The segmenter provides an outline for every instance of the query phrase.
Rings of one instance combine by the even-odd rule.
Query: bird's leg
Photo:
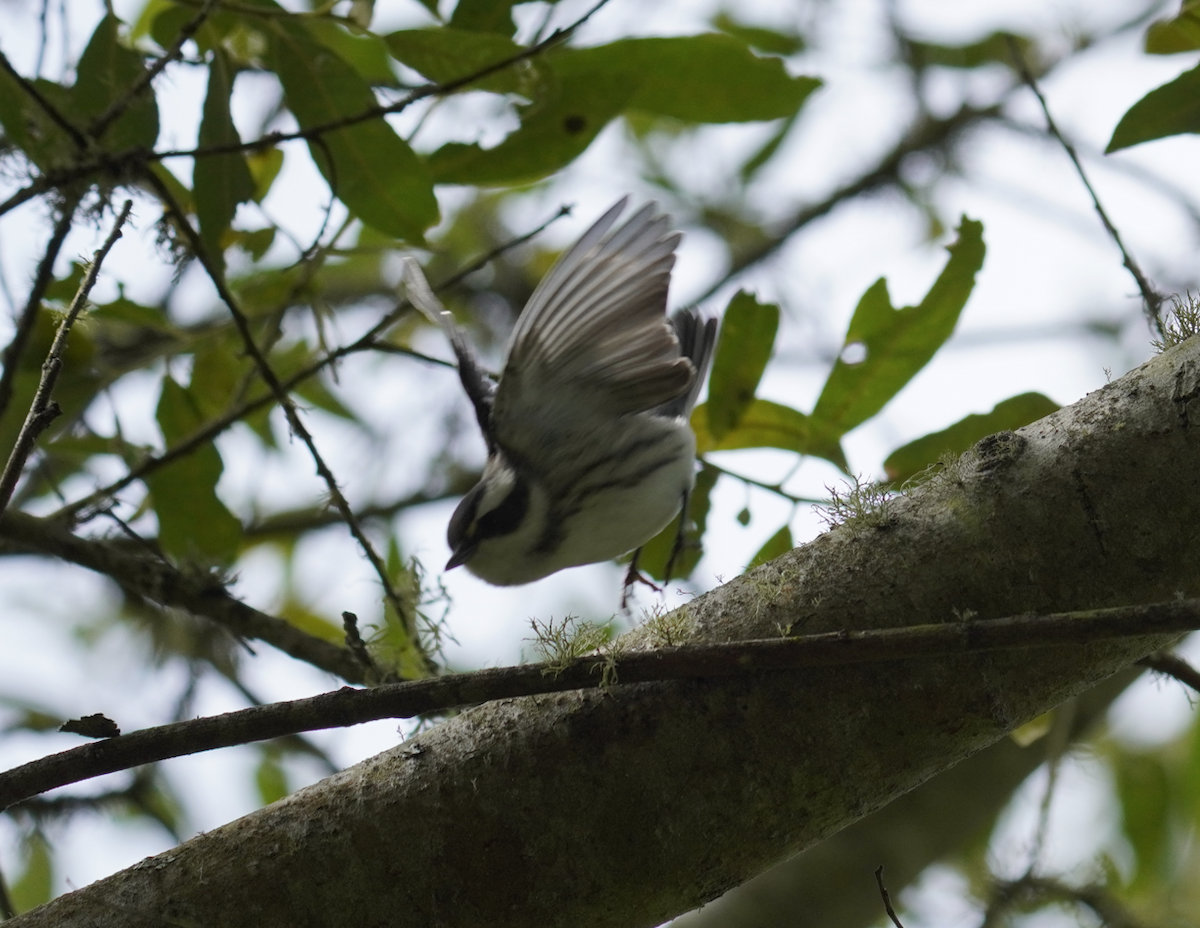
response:
[[[668,584],[671,578],[673,569],[686,544],[686,535],[689,511],[690,490],[685,490],[682,496],[680,515],[675,540],[665,568],[664,577],[664,587]]]
[[[623,612],[628,613],[628,603],[630,595],[635,584],[640,583],[646,585],[656,592],[662,593],[663,589],[644,576],[638,569],[637,564],[642,549],[638,547],[633,554],[624,580],[621,607]]]

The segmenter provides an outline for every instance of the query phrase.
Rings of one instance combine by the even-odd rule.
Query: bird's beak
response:
[[[478,545],[468,543],[461,545],[458,549],[454,551],[451,557],[446,564],[445,570],[449,570],[464,564],[472,557]]]

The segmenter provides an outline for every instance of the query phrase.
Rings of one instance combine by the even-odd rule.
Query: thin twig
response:
[[[371,655],[358,629],[358,618],[354,613],[347,611],[342,611],[345,643],[347,648],[363,668],[364,675],[370,684],[385,682],[399,682],[395,679],[385,680],[386,676]]]
[[[1088,908],[1105,928],[1141,928],[1142,924],[1133,915],[1106,887],[1099,885],[1075,887],[1055,879],[1027,875],[1017,880],[997,883],[982,924],[989,926],[998,924],[1003,913],[1017,906],[1027,907],[1031,904],[1045,905],[1056,902],[1064,902]]]
[[[974,125],[1001,116],[1001,106],[997,104],[980,109],[964,106],[956,113],[944,119],[925,116],[877,166],[854,181],[839,188],[817,203],[801,208],[767,241],[736,256],[725,274],[692,302],[701,303],[711,297],[733,279],[778,252],[793,235],[817,219],[826,215],[843,202],[886,186],[898,183],[902,164],[907,157],[915,153],[948,148],[957,138]]]
[[[42,369],[41,379],[27,416],[0,478],[0,517],[5,512],[13,492],[39,436],[62,411],[52,399],[53,390],[62,367],[62,354],[72,327],[86,303],[104,260],[117,240],[132,208],[132,200],[126,200],[113,228],[99,250],[95,252],[82,281],[65,317],[59,326]]]
[[[243,527],[243,536],[248,539],[263,538],[275,536],[289,536],[308,531],[328,527],[341,521],[337,515],[326,508],[311,508],[279,512],[266,516]],[[399,498],[387,503],[368,505],[356,511],[356,516],[360,522],[371,520],[386,520],[407,509],[460,496],[477,483],[481,475],[478,471],[465,471],[453,476],[445,486],[437,490],[422,490]]]
[[[78,199],[72,199],[63,204],[61,213],[35,273],[34,281],[25,306],[17,322],[16,330],[11,341],[3,353],[3,372],[0,376],[0,419],[5,414],[12,399],[16,375],[30,336],[34,328],[43,298],[53,278],[53,267],[67,235],[71,230]]]
[[[156,192],[207,273],[220,298],[230,312],[244,347],[287,418],[290,429],[306,447],[333,503],[374,570],[381,584],[386,599],[405,628],[412,644],[417,650],[421,649],[415,611],[404,603],[389,576],[386,565],[361,527],[327,463],[319,451],[311,434],[305,426],[289,393],[275,373],[251,331],[250,324],[200,236],[166,185],[153,172],[147,171],[144,176]]]
[[[703,460],[704,465],[711,468],[721,474],[739,481],[746,485],[755,487],[772,493],[796,505],[810,504],[817,505],[826,505],[831,501],[827,498],[814,498],[798,496],[783,490],[783,481],[773,484],[758,480],[730,470],[713,463],[706,456]]]
[[[152,728],[93,743],[34,761],[0,774],[0,810],[42,792],[99,775],[173,757],[309,731],[353,725],[384,718],[404,718],[504,698],[659,681],[747,675],[806,667],[896,661],[922,657],[1053,646],[1073,646],[1106,638],[1151,636],[1200,629],[1200,599],[1045,615],[1025,615],[989,620],[957,621],[896,628],[833,632],[803,636],[686,645],[619,654],[590,654],[558,665],[550,672],[545,664],[498,668],[384,685],[361,691],[348,687],[318,696]],[[620,683],[610,683],[614,660]]]
[[[1177,655],[1166,652],[1156,652],[1137,662],[1140,665],[1148,668],[1156,672],[1170,677],[1200,693],[1200,672],[1189,663]]]
[[[875,877],[879,892],[886,911],[895,928],[904,928],[904,927],[895,912],[891,902],[890,895],[884,884],[883,879],[884,866],[880,865],[874,872]]]
[[[218,577],[196,570],[182,571],[158,556],[134,549],[127,543],[80,537],[53,520],[35,517],[13,509],[0,522],[0,551],[7,553],[40,553],[88,568],[112,579],[125,591],[163,607],[181,609],[215,623],[238,639],[259,639],[289,655],[355,684],[363,681],[362,670],[347,650],[298,628],[284,619],[266,614],[231,596]]]
[[[1122,254],[1123,264],[1133,277],[1143,299],[1146,313],[1161,338],[1164,334],[1161,312],[1161,307],[1166,298],[1154,288],[1124,244],[1118,231],[1102,205],[1095,190],[1090,182],[1074,147],[1065,137],[1053,119],[1046,100],[1026,62],[1019,46],[1011,35],[1006,35],[1010,53],[1016,67],[1024,82],[1034,93],[1046,118],[1048,130],[1066,152],[1091,199],[1095,210],[1108,234]]]
[[[139,76],[120,96],[113,100],[103,113],[96,117],[87,128],[87,135],[93,139],[99,139],[113,122],[122,116],[137,98],[169,64],[179,59],[183,47],[203,24],[220,0],[204,0],[197,14],[183,26],[172,47],[149,68],[144,70]]]

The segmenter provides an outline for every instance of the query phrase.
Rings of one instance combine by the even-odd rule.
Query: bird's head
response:
[[[483,544],[503,540],[520,532],[529,514],[530,492],[529,482],[508,463],[502,452],[497,451],[490,456],[481,479],[463,498],[450,519],[446,538],[453,553],[447,564],[446,570],[465,564],[471,570],[471,560]]]

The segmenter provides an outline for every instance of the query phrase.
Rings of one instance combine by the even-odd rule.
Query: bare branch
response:
[[[0,538],[8,551],[51,555],[106,575],[130,592],[166,607],[179,608],[213,621],[237,637],[261,640],[296,658],[353,683],[363,682],[361,668],[348,651],[325,640],[304,632],[283,619],[263,613],[233,597],[216,577],[199,571],[185,573],[159,557],[105,540],[78,537],[53,520],[34,517],[18,511],[9,511],[0,523]]]
[[[123,477],[55,513],[55,519],[86,521],[95,514],[95,507],[103,507],[108,499],[134,482],[170,463],[188,455],[223,432],[239,420],[271,403],[275,395],[269,392],[245,402],[204,426],[161,455],[149,457]],[[290,391],[303,381],[350,355],[368,350],[398,352],[431,363],[452,366],[447,362],[407,349],[394,348],[376,340],[410,309],[406,299],[383,316],[371,329],[353,342],[336,349],[283,382],[284,389]],[[554,222],[570,213],[570,206],[563,206],[553,215],[532,230],[494,248],[434,287],[435,292],[440,292],[459,283],[500,255],[536,237]]]
[[[265,516],[243,528],[243,536],[249,539],[277,536],[288,536],[337,524],[341,519],[326,508],[311,507],[280,512]],[[356,511],[356,517],[361,523],[370,520],[386,520],[407,509],[431,503],[461,496],[479,481],[480,475],[479,471],[464,471],[456,475],[441,489],[436,491],[422,490],[386,503],[366,506]]]
[[[854,181],[838,189],[819,202],[800,209],[768,240],[761,245],[736,257],[728,271],[694,301],[701,302],[709,298],[734,278],[773,255],[797,232],[815,220],[827,214],[844,201],[898,182],[901,166],[905,158],[918,152],[946,149],[970,128],[1001,115],[1001,106],[994,105],[980,109],[964,106],[956,113],[946,118],[924,117],[878,165]]]
[[[385,597],[400,621],[404,623],[410,642],[420,652],[420,646],[415,611],[403,602],[388,574],[387,567],[360,526],[334,475],[317,448],[311,433],[307,430],[287,389],[276,375],[263,351],[258,345],[250,328],[250,324],[196,229],[164,183],[148,170],[144,176],[156,192],[206,271],[218,294],[229,310],[246,350],[286,416],[291,430],[307,448],[318,474],[325,484],[331,500],[375,571],[383,589]]]
[[[41,379],[28,414],[0,478],[0,517],[4,513],[29,456],[32,452],[38,437],[61,412],[57,404],[52,402],[52,393],[62,366],[62,354],[72,327],[86,303],[103,261],[117,240],[132,208],[132,200],[126,200],[113,228],[100,248],[95,252],[84,277],[64,319],[59,326],[42,369]]]
[[[883,879],[884,866],[880,865],[874,872],[876,883],[887,914],[895,928],[904,928],[904,927],[895,912],[891,902],[890,895],[884,884]]]
[[[1167,652],[1157,652],[1139,661],[1139,665],[1146,667],[1156,672],[1170,677],[1200,693],[1200,672],[1184,659],[1175,654]]]
[[[552,673],[542,664],[490,669],[358,690],[348,687],[314,697],[161,726],[85,745],[0,773],[0,810],[42,792],[99,775],[173,757],[314,730],[348,726],[385,718],[408,718],[465,705],[513,697],[656,681],[747,675],[803,667],[898,661],[921,657],[1066,645],[1072,647],[1103,639],[1174,633],[1200,628],[1200,598],[1173,602],[1052,614],[825,633],[803,636],[683,645],[652,650],[589,655],[557,665]]]

